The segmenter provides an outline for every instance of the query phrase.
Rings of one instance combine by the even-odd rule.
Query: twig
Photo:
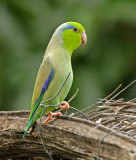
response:
[[[79,91],[79,87],[74,94],[68,101],[69,104],[75,97],[78,93]],[[66,110],[64,115],[67,116],[67,112]],[[71,115],[72,116],[75,114]],[[60,108],[60,110],[61,110],[61,109]]]
[[[98,104],[96,103],[92,105],[81,110],[81,112],[85,111],[91,108],[92,108]],[[77,112],[75,113],[73,114],[75,115],[79,113]]]
[[[79,92],[79,88],[78,88],[75,93],[68,101],[69,104],[75,97],[78,93]]]
[[[128,88],[133,84],[136,82],[136,80],[135,80],[132,82],[123,89],[110,99],[111,100],[115,98],[124,91]]]
[[[119,126],[121,126],[124,121],[124,119],[122,120],[117,124],[112,127],[112,129],[114,129],[118,127]]]
[[[136,102],[136,98],[134,98],[130,100],[130,102],[134,102],[135,103]]]
[[[119,129],[119,131],[123,131],[125,128],[131,124],[136,121],[135,119],[133,120],[129,123],[123,127]]]
[[[88,120],[90,120],[88,117],[79,110],[75,108],[70,106],[70,108],[76,111],[81,114],[83,115],[81,116],[83,116]]]
[[[108,99],[110,97],[122,87],[122,84],[120,84],[114,91],[104,98],[104,99]]]

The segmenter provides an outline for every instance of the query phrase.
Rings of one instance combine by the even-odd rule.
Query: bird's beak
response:
[[[84,30],[81,34],[81,44],[85,45],[87,41],[87,37],[85,32]]]

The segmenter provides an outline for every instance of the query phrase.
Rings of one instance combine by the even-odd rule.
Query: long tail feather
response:
[[[31,118],[28,123],[27,126],[27,127],[24,133],[22,138],[24,138],[26,135],[32,124],[32,118]]]

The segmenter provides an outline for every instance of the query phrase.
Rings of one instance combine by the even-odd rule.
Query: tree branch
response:
[[[82,119],[61,116],[50,123],[46,125],[44,124],[41,125],[41,131],[43,138],[44,142],[53,158],[56,160],[61,158],[65,159],[76,160],[91,160],[98,159],[98,153],[99,143],[102,138],[107,134],[113,131],[103,126],[95,127],[97,125],[93,122]],[[47,159],[48,156],[40,140],[37,128],[38,123],[37,123],[34,131],[34,135],[29,134],[22,140],[23,132],[24,132],[27,124],[29,115],[29,111],[9,111],[5,112],[0,112],[0,159],[15,159],[19,158],[20,159],[25,157],[29,159],[34,157],[34,159]],[[116,134],[111,134],[105,138],[101,145],[100,150],[100,155],[106,160],[113,160],[117,159],[122,160],[126,160],[130,159],[132,160],[136,159],[136,143],[133,139],[128,136],[124,135],[121,133],[114,133]]]

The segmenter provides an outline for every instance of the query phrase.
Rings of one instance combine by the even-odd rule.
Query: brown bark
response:
[[[41,125],[41,131],[43,138],[44,142],[53,158],[57,160],[58,159],[83,160],[93,160],[98,159],[98,149],[100,140],[107,134],[113,131],[103,126],[95,127],[96,126],[94,122],[89,121],[82,119],[77,118],[73,118],[61,116],[50,123],[46,125],[44,124]],[[34,135],[28,133],[26,137],[22,140],[23,133],[26,127],[29,115],[29,111],[8,111],[6,112],[0,112],[0,159],[49,159],[49,158],[40,140],[37,128],[38,122],[36,125]],[[100,148],[100,154],[104,160],[136,160],[136,142],[132,138],[121,133],[115,133],[111,134],[104,139]]]

